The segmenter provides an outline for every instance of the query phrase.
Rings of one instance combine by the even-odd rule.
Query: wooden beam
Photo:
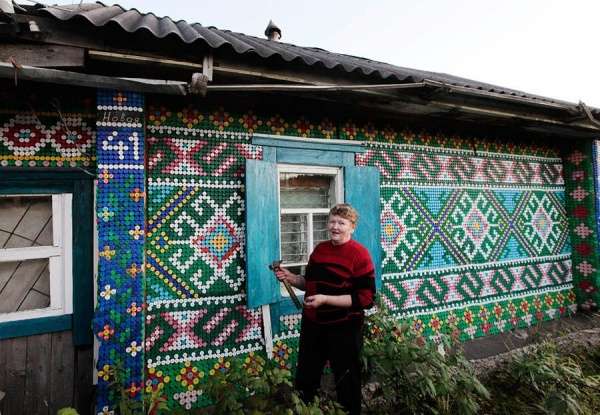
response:
[[[96,50],[88,50],[88,56],[92,59],[117,62],[140,64],[147,64],[185,69],[188,70],[202,71],[203,65],[200,63],[178,60],[161,58],[153,56],[146,56],[134,54],[112,52]]]
[[[241,64],[230,63],[219,61],[214,61],[213,72],[217,73],[239,75],[273,80],[311,85],[322,85],[329,84],[328,80],[313,75],[309,76],[298,73],[286,73],[286,71],[275,71],[265,68],[250,66],[251,67]],[[337,82],[339,82],[339,78],[337,78]]]
[[[423,83],[404,83],[402,84],[359,84],[311,85],[279,84],[243,84],[221,85],[212,85],[208,86],[209,91],[229,92],[260,91],[269,92],[276,91],[307,92],[325,91],[336,92],[348,91],[365,92],[375,90],[394,90],[415,89],[427,86]]]
[[[574,122],[568,123],[558,119],[554,119],[538,114],[521,112],[517,113],[513,111],[504,110],[502,109],[471,105],[464,103],[460,104],[456,103],[437,101],[432,101],[431,104],[441,108],[445,108],[449,110],[457,110],[461,112],[477,115],[483,115],[498,118],[519,119],[539,123],[554,125],[579,127],[588,130],[600,131],[598,127],[589,123],[579,122]]]
[[[30,21],[35,21],[41,32],[21,32],[16,35],[16,39],[37,42],[45,42],[43,43],[98,49],[105,49],[105,41],[101,38],[92,36],[91,33],[83,33],[77,30],[74,30],[73,25],[66,24],[53,18],[37,16],[14,14],[14,19],[19,23],[26,23]]]
[[[0,61],[4,62],[8,62],[11,57],[20,65],[43,67],[83,67],[85,59],[85,51],[83,48],[68,46],[52,45],[22,44],[4,44],[0,45]]]
[[[213,82],[213,56],[212,52],[209,52],[204,56],[203,61],[202,68],[202,72],[207,78],[209,82]]]
[[[66,71],[44,68],[39,68],[27,66],[23,66],[19,69],[14,68],[11,64],[0,63],[0,78],[14,78],[16,73],[17,82],[19,80],[79,86],[94,88],[104,88],[128,90],[146,93],[150,93],[174,95],[187,95],[187,90],[184,83],[169,83],[159,82],[153,83],[129,79],[119,78]]]
[[[103,27],[90,27],[76,20],[72,21],[63,21],[49,17],[14,14],[14,18],[19,23],[27,23],[34,20],[39,28],[40,32],[21,32],[14,35],[15,42],[27,42],[78,47],[91,50],[110,52],[127,55],[136,55],[154,59],[164,59],[195,64],[202,68],[202,58],[207,54],[209,49],[200,47],[196,44],[184,45],[175,49],[164,45],[174,45],[172,37],[164,39],[157,39],[152,36],[152,42],[139,43],[135,36],[146,32],[121,34],[116,31],[111,31]]]
[[[372,83],[382,83],[378,77],[368,77],[342,71],[323,70],[318,68],[305,68],[299,65],[292,64],[283,66],[279,65],[275,68],[267,63],[262,62],[246,62],[244,57],[233,59],[223,56],[219,56],[215,53],[213,70],[216,77],[220,74],[225,74],[257,78],[266,80],[308,85],[362,85]],[[393,91],[371,90],[364,90],[360,92],[363,96],[394,101],[401,99],[406,102],[418,105],[428,105],[429,101],[413,94],[399,94]],[[398,82],[395,78],[388,83]]]

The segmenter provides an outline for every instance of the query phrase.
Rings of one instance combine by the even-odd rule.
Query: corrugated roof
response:
[[[296,62],[315,67],[320,66],[330,69],[342,69],[348,73],[357,72],[367,75],[375,75],[384,80],[403,82],[420,82],[426,79],[478,90],[551,103],[563,103],[563,102],[536,95],[450,75],[401,67],[364,58],[330,52],[316,47],[302,47],[287,43],[274,41],[194,23],[190,24],[183,20],[175,21],[169,17],[158,17],[152,13],[142,13],[135,9],[128,10],[118,5],[107,6],[100,2],[77,5],[51,6],[39,9],[39,12],[47,14],[63,21],[72,20],[86,21],[97,27],[105,27],[116,26],[129,33],[145,31],[160,39],[173,35],[186,44],[201,42],[214,49],[229,47],[240,55],[254,54],[266,59],[278,57],[287,62]]]

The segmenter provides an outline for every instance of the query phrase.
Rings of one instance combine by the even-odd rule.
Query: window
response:
[[[278,165],[279,183],[280,233],[281,258],[285,266],[293,272],[303,275],[310,255],[315,246],[328,238],[327,230],[328,212],[332,206],[343,201],[343,182],[340,168],[297,165]],[[281,295],[288,295],[286,290],[282,286]]]
[[[0,195],[0,323],[42,317],[64,315],[72,313],[72,270],[70,264],[72,253],[71,243],[72,239],[71,225],[72,195],[67,193],[50,195]]]
[[[279,258],[293,271],[303,274],[309,256],[316,243],[327,238],[326,226],[330,206],[343,201],[353,205],[360,214],[359,224],[352,237],[369,249],[376,268],[376,287],[381,287],[381,271],[379,171],[373,167],[358,167],[354,165],[356,153],[364,151],[361,145],[350,141],[301,138],[254,134],[252,144],[263,146],[263,160],[246,160],[246,237],[247,303],[250,308],[262,307],[266,349],[269,356],[272,351],[272,336],[282,334],[281,317],[299,312],[267,266]]]
[[[353,237],[368,248],[376,266],[376,283],[379,288],[381,284],[379,265],[381,261],[379,202],[379,171],[373,167],[355,167],[355,154],[365,150],[361,145],[351,141],[302,138],[254,134],[252,143],[263,147],[263,160],[246,160],[246,241],[247,299],[249,308],[270,305],[273,328],[277,332],[278,316],[297,311],[267,266],[275,260],[282,259],[287,266],[301,273],[315,244],[327,238],[326,228],[327,214],[333,204],[344,201],[351,204],[358,210],[360,217],[359,224]]]
[[[0,339],[66,330],[72,330],[74,345],[92,344],[91,322],[93,311],[93,176],[77,171],[23,170],[0,170]]]

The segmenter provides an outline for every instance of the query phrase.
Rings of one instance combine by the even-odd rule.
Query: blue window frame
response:
[[[285,164],[338,167],[343,169],[344,191],[344,200],[356,208],[360,216],[359,224],[354,234],[354,238],[365,246],[370,252],[376,267],[376,287],[381,288],[381,265],[379,171],[373,167],[355,167],[355,154],[364,151],[363,147],[355,143],[314,139],[275,136],[256,134],[253,138],[253,144],[263,146],[263,160],[246,160],[246,247],[247,269],[247,296],[248,306],[252,308],[270,304],[272,328],[274,334],[279,332],[279,316],[298,313],[290,298],[282,295],[279,285],[268,265],[280,257],[280,219],[278,185],[278,165]]]
[[[55,316],[31,318],[0,323],[0,339],[66,330],[73,330],[73,341],[75,345],[91,344],[93,340],[91,329],[91,321],[93,313],[93,262],[92,258],[93,244],[93,177],[81,171],[46,171],[22,169],[18,170],[0,170],[0,195],[70,195],[71,205],[71,218],[65,218],[71,221],[71,254],[66,264],[71,264],[70,270],[67,274],[72,276],[72,296],[63,300],[69,303],[67,308],[70,312]]]

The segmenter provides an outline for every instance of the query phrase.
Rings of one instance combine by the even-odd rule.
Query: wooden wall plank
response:
[[[74,380],[74,406],[78,411],[80,415],[91,415],[93,412],[94,387],[92,378],[93,374],[93,346],[86,346],[84,347],[77,347],[75,351],[75,357],[76,363]]]
[[[21,415],[54,414],[62,407],[76,407],[81,415],[92,414],[93,405],[92,364],[93,356],[92,347],[76,348],[73,344],[73,331],[63,331],[54,333],[8,339],[0,341],[0,390],[6,392],[6,397],[0,405],[1,414]]]
[[[17,45],[5,44],[0,47],[0,61],[7,62],[11,56],[20,64],[25,65],[43,67],[82,67],[84,64],[84,58],[85,50],[77,47],[50,45],[38,45],[21,43]]]
[[[7,358],[8,351],[6,345],[7,342],[3,341],[0,341],[0,392],[6,393],[6,384],[7,378],[6,374]],[[4,406],[3,402],[5,399],[0,400],[0,413],[6,413],[4,410]]]
[[[27,338],[16,338],[2,341],[3,347],[3,351],[6,361],[6,377],[3,379],[4,383],[2,389],[7,393],[3,403],[3,414],[13,414],[18,415],[23,413],[23,403],[25,399],[25,384],[27,353]]]
[[[58,409],[65,407],[72,406],[74,398],[75,351],[73,345],[71,331],[55,332],[51,336],[51,353],[49,357],[51,361],[50,366],[50,398],[49,402],[50,414],[55,414]]]
[[[23,413],[40,415],[49,414],[49,403],[50,399],[49,392],[51,341],[51,334],[42,334],[27,337],[27,360],[25,390],[24,408]]]

